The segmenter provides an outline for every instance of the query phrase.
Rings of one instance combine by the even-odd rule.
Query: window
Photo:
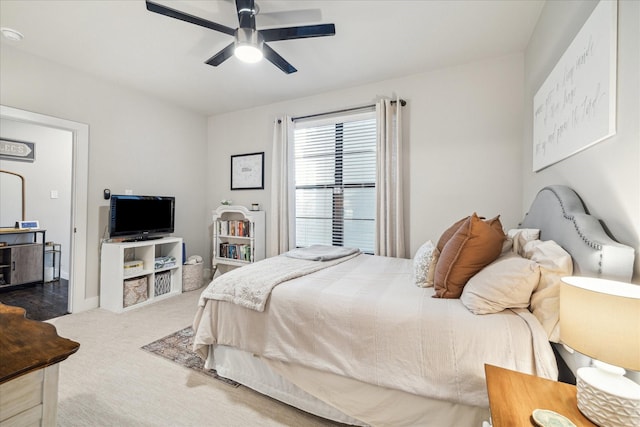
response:
[[[305,247],[314,244],[322,244],[360,248],[364,252],[373,254],[375,237],[376,163],[376,121],[374,110],[367,112],[338,117],[296,121],[294,132],[296,247]]]

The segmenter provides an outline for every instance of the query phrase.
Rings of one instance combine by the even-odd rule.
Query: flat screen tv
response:
[[[125,238],[127,240],[141,240],[157,238],[174,232],[175,197],[169,196],[112,195],[110,201],[109,224],[109,237]]]

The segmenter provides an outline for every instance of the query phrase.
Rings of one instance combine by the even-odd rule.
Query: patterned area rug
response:
[[[232,380],[218,376],[215,370],[204,369],[204,361],[191,350],[193,346],[193,335],[194,331],[190,326],[142,347],[140,347],[144,350],[172,361],[186,367],[221,381],[234,387],[238,387],[240,384]]]

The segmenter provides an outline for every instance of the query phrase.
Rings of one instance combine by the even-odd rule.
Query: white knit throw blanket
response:
[[[315,261],[293,258],[283,255],[270,258],[232,270],[213,280],[200,296],[199,305],[204,306],[207,299],[226,301],[251,309],[262,312],[273,288],[279,284],[292,279],[303,276],[346,261],[360,254],[358,252],[350,255],[328,261]]]
[[[340,258],[360,252],[358,248],[339,247],[327,245],[313,245],[303,248],[297,248],[289,251],[283,254],[291,258],[295,258],[316,261],[328,261]]]

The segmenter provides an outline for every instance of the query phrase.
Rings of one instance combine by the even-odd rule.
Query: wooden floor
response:
[[[22,285],[9,288],[0,289],[0,301],[4,304],[24,308],[26,311],[26,317],[30,319],[42,321],[68,314],[68,281],[63,279],[42,284]]]

